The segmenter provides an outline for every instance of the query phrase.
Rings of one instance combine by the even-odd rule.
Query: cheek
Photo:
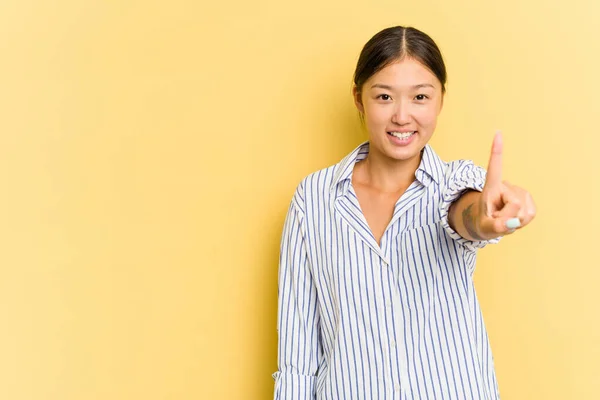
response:
[[[419,124],[423,127],[434,129],[437,123],[437,117],[438,113],[436,109],[432,108],[423,109],[416,113],[415,118]]]
[[[382,125],[386,125],[391,118],[393,113],[393,108],[374,104],[371,104],[365,109],[366,113],[366,117],[369,124],[374,126],[384,124]]]

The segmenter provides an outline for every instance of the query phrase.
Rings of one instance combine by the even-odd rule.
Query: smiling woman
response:
[[[384,156],[402,160],[420,161],[414,158],[429,140],[434,132],[439,114],[442,108],[447,76],[445,65],[440,50],[430,37],[416,29],[410,28],[393,28],[384,30],[375,35],[364,47],[358,61],[354,76],[353,96],[363,122],[366,113],[369,117],[366,121],[371,143],[379,145],[373,151],[381,148]]]
[[[420,399],[499,399],[499,393],[492,354],[472,278],[477,250],[532,221],[536,209],[527,191],[501,181],[502,142],[499,134],[495,138],[486,179],[486,171],[469,161],[443,162],[428,144],[435,130],[445,93],[446,71],[440,51],[431,38],[417,29],[398,26],[379,31],[363,48],[355,73],[353,97],[370,138],[337,164],[309,175],[299,184],[290,206],[283,231],[279,271],[279,304],[278,323],[279,349],[278,370],[275,374],[275,399],[370,399],[393,398]]]
[[[381,151],[381,156],[392,159],[406,161],[419,162],[418,155],[420,151],[430,139],[435,129],[438,116],[442,108],[443,100],[442,82],[420,62],[413,58],[404,55],[399,59],[391,63],[372,75],[362,86],[354,86],[353,92],[356,104],[361,114],[369,115],[365,121],[367,129],[370,135],[370,141],[375,145],[373,150]]]

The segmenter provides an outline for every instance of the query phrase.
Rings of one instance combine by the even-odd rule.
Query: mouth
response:
[[[416,131],[408,131],[404,132],[394,131],[390,131],[392,132],[387,132],[387,134],[399,140],[403,141],[407,141],[418,132]]]

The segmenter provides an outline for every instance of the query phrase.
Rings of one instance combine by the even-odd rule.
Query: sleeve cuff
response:
[[[314,400],[316,397],[316,377],[314,376],[286,373],[278,371],[272,374],[272,376],[275,381],[274,399],[277,400],[293,399]]]

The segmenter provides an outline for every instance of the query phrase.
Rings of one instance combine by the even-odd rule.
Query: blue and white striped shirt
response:
[[[463,238],[448,225],[448,207],[467,189],[482,190],[485,180],[485,170],[466,160],[444,163],[428,144],[424,149],[415,180],[396,203],[392,219],[378,245],[361,210],[351,180],[354,164],[368,155],[369,143],[365,141],[338,164],[312,174],[302,180],[293,197],[284,225],[279,266],[278,315],[278,371],[273,374],[275,381],[275,399],[335,399],[499,399],[499,394],[489,342],[472,280],[477,250],[493,241],[471,241]]]

